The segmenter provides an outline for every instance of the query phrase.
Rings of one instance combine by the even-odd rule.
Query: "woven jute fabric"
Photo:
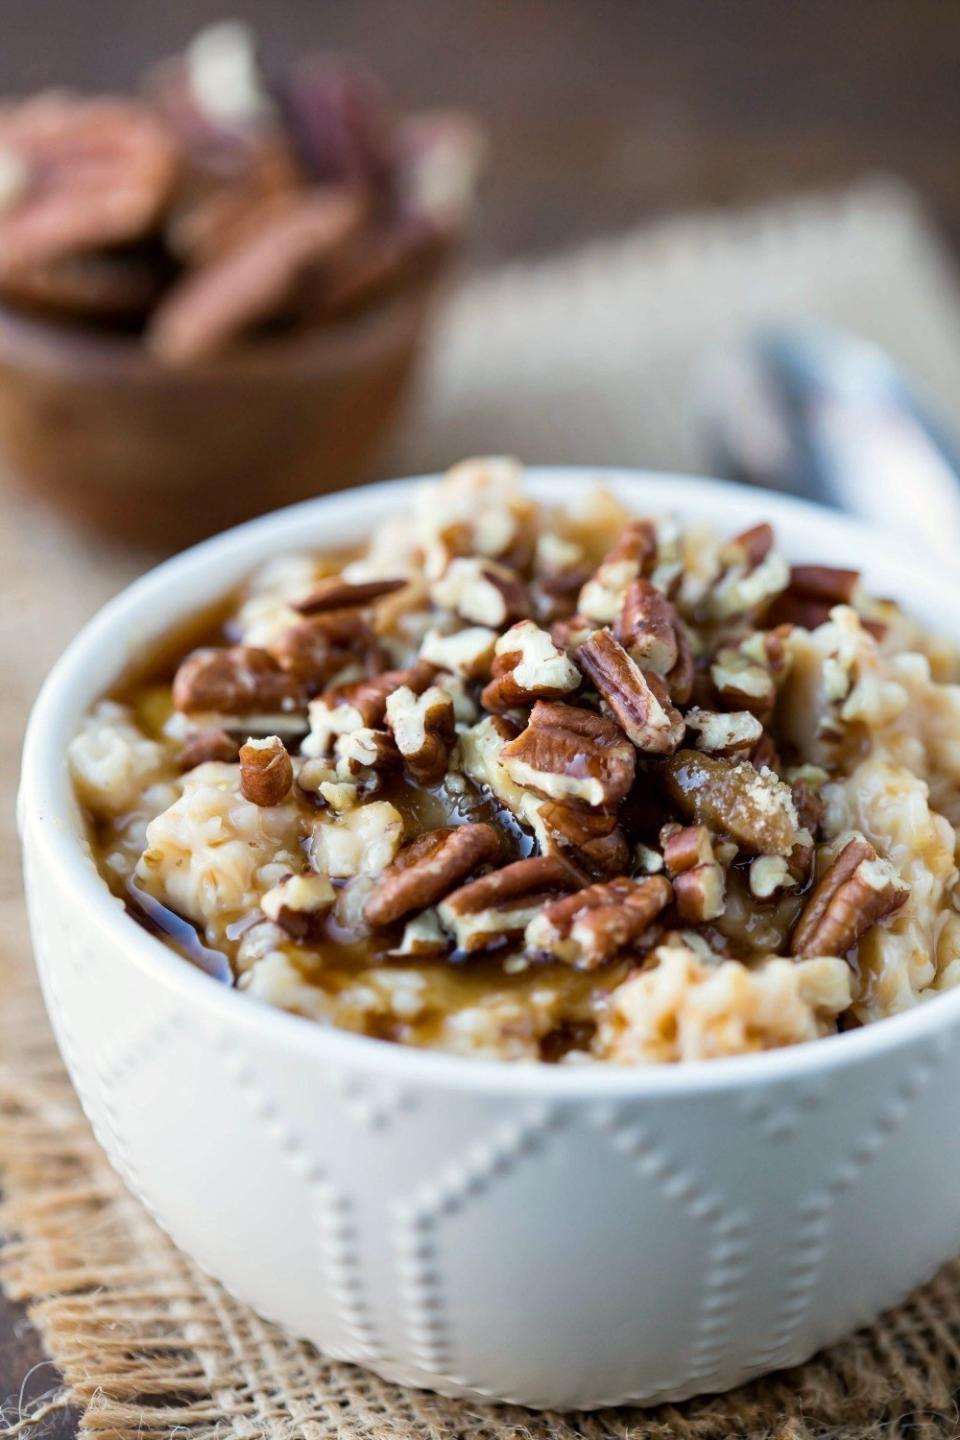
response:
[[[81,619],[136,572],[143,559],[80,541],[14,492],[0,498],[0,633],[3,818],[0,845],[0,1181],[3,1198],[0,1280],[10,1296],[25,1302],[87,1435],[287,1440],[667,1440],[789,1440],[960,1437],[960,1261],[875,1326],[800,1368],[729,1394],[672,1407],[563,1416],[447,1400],[389,1385],[353,1367],[329,1362],[233,1300],[174,1247],[123,1187],[92,1137],[57,1055],[32,970],[20,898],[12,816],[15,758],[27,705],[47,665]],[[468,451],[510,448],[532,458],[696,465],[680,409],[701,333],[716,341],[763,314],[809,312],[881,338],[943,397],[960,395],[960,312],[941,253],[909,198],[895,189],[870,187],[835,201],[818,200],[741,215],[684,220],[575,256],[475,281],[454,299],[442,320],[410,426],[397,447],[396,465],[424,469]]]

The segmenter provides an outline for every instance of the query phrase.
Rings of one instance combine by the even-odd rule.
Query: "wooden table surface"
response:
[[[955,244],[960,245],[960,188],[956,176],[960,128],[960,4],[955,0],[728,0],[450,0],[360,0],[322,6],[314,0],[232,0],[167,0],[151,7],[121,0],[5,0],[0,58],[0,94],[54,84],[123,87],[149,59],[173,50],[200,24],[230,11],[259,22],[271,64],[311,48],[350,50],[370,57],[404,105],[464,104],[484,119],[491,139],[490,172],[475,253],[479,263],[546,251],[677,208],[743,202],[793,189],[840,184],[871,171],[896,172],[917,187]],[[25,1400],[49,1390],[58,1379],[18,1308],[0,1301],[0,1400],[14,1419],[22,1385]],[[76,1417],[61,1411],[30,1431],[39,1440],[63,1440],[75,1434]]]

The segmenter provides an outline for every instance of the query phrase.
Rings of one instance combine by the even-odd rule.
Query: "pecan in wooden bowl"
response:
[[[897,1299],[955,1248],[960,1171],[952,1094],[960,1079],[960,930],[956,865],[960,802],[960,698],[955,651],[934,636],[960,630],[958,584],[857,523],[779,497],[665,476],[586,472],[531,471],[501,460],[466,462],[440,482],[383,486],[279,513],[167,564],[115,601],[69,649],[36,705],[25,753],[21,811],[33,930],[52,1015],[79,1091],[104,1141],[178,1242],[234,1290],[324,1349],[415,1385],[554,1408],[677,1399],[797,1362]],[[231,1195],[231,1226],[197,1196]],[[171,663],[167,643],[196,622]]]
[[[152,70],[139,97],[80,97],[58,93],[0,106],[0,456],[12,473],[80,520],[108,534],[156,547],[175,547],[275,506],[366,479],[411,379],[430,302],[468,227],[483,144],[477,127],[457,112],[397,116],[375,77],[356,61],[310,56],[276,79],[264,74],[250,32],[230,21],[201,32],[184,52]]]

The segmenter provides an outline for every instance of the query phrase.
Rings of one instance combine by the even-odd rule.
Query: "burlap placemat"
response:
[[[32,974],[21,908],[12,815],[15,763],[26,708],[47,665],[82,619],[143,564],[141,558],[78,541],[26,501],[0,495],[0,667],[0,728],[6,760],[0,773],[0,1183],[5,1195],[0,1277],[8,1295],[23,1300],[65,1382],[53,1405],[71,1403],[81,1414],[81,1433],[125,1439],[181,1435],[191,1440],[421,1440],[662,1440],[789,1439],[960,1436],[960,1261],[879,1324],[803,1367],[725,1396],[672,1407],[565,1416],[455,1402],[390,1386],[355,1368],[327,1361],[237,1304],[175,1249],[125,1190],[96,1147],[58,1059]],[[530,457],[696,466],[682,409],[683,389],[703,339],[718,340],[760,315],[814,313],[882,339],[946,403],[960,395],[960,310],[942,254],[910,198],[896,189],[868,187],[845,197],[673,222],[583,254],[475,281],[453,300],[439,328],[418,403],[393,462],[406,469],[429,468],[469,451],[509,448]]]

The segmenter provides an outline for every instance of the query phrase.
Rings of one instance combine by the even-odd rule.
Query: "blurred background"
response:
[[[238,0],[228,6],[208,0],[165,0],[161,6],[118,0],[4,0],[0,91],[21,94],[56,83],[87,89],[129,87],[148,63],[183,46],[200,26],[230,13],[257,27],[268,63],[278,65],[312,49],[345,50],[365,56],[382,75],[401,106],[461,105],[479,115],[491,138],[491,160],[476,240],[476,257],[483,262],[540,253],[683,207],[746,202],[792,190],[842,184],[875,170],[898,174],[914,184],[955,244],[960,242],[960,186],[957,182],[957,144],[960,139],[960,7],[952,0],[810,0],[790,5],[771,0],[590,0],[456,0],[355,0],[339,4],[310,0]]]

